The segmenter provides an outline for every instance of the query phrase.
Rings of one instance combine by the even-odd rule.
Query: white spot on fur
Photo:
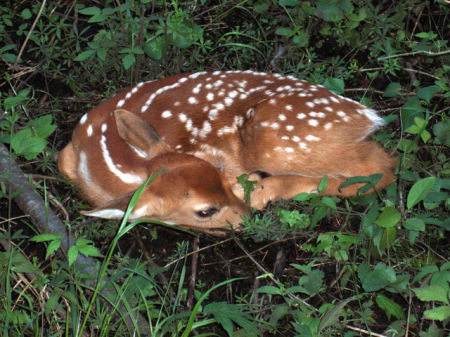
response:
[[[214,94],[211,92],[209,92],[206,97],[208,101],[213,101],[214,99]]]
[[[286,120],[286,116],[284,114],[280,114],[279,116],[278,114],[278,119],[282,121],[285,121]]]
[[[125,99],[122,99],[118,102],[117,107],[119,108],[123,106],[125,102]]]
[[[197,98],[193,97],[189,97],[188,102],[191,104],[197,104],[198,102]]]
[[[287,131],[293,131],[294,130],[294,126],[292,125],[287,125],[286,128]]]
[[[233,105],[231,104],[235,101],[230,97],[226,97],[224,100],[225,105],[228,106]]]
[[[302,113],[298,113],[297,116],[298,119],[303,119],[307,117],[306,114]]]
[[[93,129],[92,125],[89,125],[87,129],[87,133],[88,137],[91,137],[93,133]]]
[[[165,110],[161,115],[161,117],[166,119],[167,118],[168,118],[172,116],[172,112],[168,110]]]
[[[209,111],[208,118],[211,120],[216,120],[214,119],[218,116],[219,112],[217,109],[212,109]]]
[[[101,127],[101,129],[102,133],[106,132],[107,128],[107,124],[105,123],[103,123]]]
[[[319,125],[319,122],[317,120],[311,119],[308,121],[308,124],[315,127]]]
[[[187,118],[186,114],[182,113],[181,112],[178,116],[180,121],[183,122],[184,122],[188,119]]]
[[[80,120],[80,124],[82,125],[86,123],[87,119],[87,114],[85,114]]]
[[[308,141],[320,141],[320,138],[318,137],[316,137],[312,135],[308,135],[304,138]]]
[[[328,130],[332,128],[332,124],[330,121],[329,123],[327,123],[324,125],[324,129]]]

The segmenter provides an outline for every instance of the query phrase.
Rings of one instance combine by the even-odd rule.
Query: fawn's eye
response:
[[[199,217],[204,218],[210,217],[216,213],[220,212],[219,211],[217,208],[213,207],[205,209],[204,210],[198,211],[196,213]]]

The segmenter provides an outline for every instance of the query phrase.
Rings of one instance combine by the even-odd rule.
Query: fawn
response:
[[[260,210],[270,201],[292,198],[299,193],[315,191],[324,175],[328,175],[328,184],[322,195],[355,196],[361,184],[340,189],[340,185],[349,177],[382,173],[383,177],[376,187],[382,189],[392,182],[397,161],[366,137],[384,123],[376,112],[357,102],[337,95],[320,86],[291,77],[252,71],[217,71],[176,75],[156,81],[140,83],[108,99],[84,115],[74,130],[72,141],[61,151],[58,164],[60,172],[72,180],[85,199],[97,208],[84,214],[110,219],[121,218],[133,193],[148,177],[164,168],[163,172],[147,186],[132,213],[130,219],[147,218],[173,224],[184,224],[192,227],[217,228],[231,224],[236,227],[241,221],[241,215],[250,213],[250,207],[243,202],[243,190],[236,180],[237,176],[246,173],[259,179],[251,196],[251,206]]]

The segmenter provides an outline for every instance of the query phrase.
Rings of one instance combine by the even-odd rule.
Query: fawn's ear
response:
[[[132,148],[136,150],[139,155],[150,159],[158,155],[169,151],[170,149],[169,145],[163,141],[159,134],[150,122],[131,112],[123,109],[114,110],[114,115],[119,135],[123,140],[129,144]]]
[[[83,215],[107,219],[122,219],[130,201],[135,192],[134,190],[133,192],[126,193],[94,209],[90,211],[81,211]],[[149,191],[146,189],[138,202],[133,209],[129,217],[129,220],[133,220],[142,218],[153,219],[155,212],[157,215],[156,209],[159,198],[155,196]],[[145,199],[147,202],[144,202],[140,199]]]

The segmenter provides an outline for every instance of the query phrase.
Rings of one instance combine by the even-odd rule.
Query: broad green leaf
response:
[[[79,252],[85,256],[90,257],[88,256],[95,257],[101,257],[103,256],[96,247],[91,244],[86,244],[88,245],[81,245],[77,246],[79,250]]]
[[[440,306],[442,307],[438,307],[428,310],[427,309],[424,313],[424,318],[432,320],[437,320],[441,321],[448,320],[450,317],[450,306]]]
[[[135,64],[136,60],[134,54],[127,54],[122,60],[123,66],[124,64],[124,69],[127,70],[132,66]]]
[[[317,3],[317,14],[326,21],[333,22],[337,22],[342,19],[346,13],[350,11],[351,7],[351,3],[350,0],[319,0]]]
[[[380,294],[376,297],[376,301],[379,307],[384,310],[389,320],[391,319],[391,315],[392,315],[398,319],[405,319],[405,315],[403,311],[401,306],[395,302],[385,296]]]
[[[441,143],[449,147],[450,147],[450,119],[445,119],[447,120],[436,123],[433,127],[433,131],[434,135],[438,138]]]
[[[271,4],[271,1],[269,0],[258,0],[260,1],[256,1],[253,5],[253,11],[259,14],[263,14],[267,12]]]
[[[435,94],[441,91],[441,90],[438,86],[434,85],[426,87],[425,87],[418,90],[417,95],[417,97],[423,99],[428,102],[430,102],[430,101]]]
[[[396,281],[396,276],[395,272],[392,268],[388,267],[383,263],[378,263],[372,272],[367,273],[362,281],[362,285],[365,291],[371,292],[380,290],[392,283]]]
[[[441,302],[445,304],[449,304],[447,296],[448,290],[443,287],[436,285],[431,285],[425,288],[421,288],[413,289],[414,292],[418,298],[422,301],[436,301]]]
[[[342,95],[344,93],[344,89],[345,85],[343,80],[339,78],[328,78],[324,80],[323,86],[334,93],[338,95]]]
[[[166,43],[163,37],[157,37],[151,39],[146,42],[145,43],[143,47],[144,52],[150,57],[155,60],[159,60],[162,58],[165,47],[165,43]]]
[[[439,268],[435,265],[427,265],[423,267],[422,267],[420,271],[414,278],[412,282],[413,283],[418,282],[416,281],[422,280],[425,276],[438,272]]]
[[[383,94],[383,97],[394,97],[400,95],[400,91],[398,89],[402,88],[401,87],[401,85],[397,82],[391,82],[386,88]]]
[[[32,14],[30,10],[28,9],[24,9],[21,14],[22,18],[26,20],[31,18],[32,16]]]
[[[425,223],[420,219],[413,218],[415,219],[410,218],[412,219],[408,219],[402,224],[406,229],[416,231],[424,231],[425,229]]]
[[[433,177],[428,177],[418,181],[413,185],[408,194],[407,201],[407,208],[410,209],[425,198],[430,191],[434,184],[437,178]]]
[[[295,6],[299,4],[299,0],[279,0],[278,2],[280,6],[284,7],[285,6]]]
[[[391,247],[394,242],[396,237],[397,231],[396,227],[386,227],[388,228],[383,228],[383,232],[380,239],[378,248],[383,251]]]
[[[401,215],[394,207],[390,206],[391,207],[386,207],[375,222],[375,223],[381,227],[385,228],[389,228],[394,226],[400,221],[401,217]]]
[[[33,128],[33,133],[34,131],[36,137],[42,138],[46,138],[47,137],[55,131],[56,127],[56,125],[52,125],[52,115],[46,115],[41,117],[31,120],[28,125]]]
[[[27,100],[28,99],[27,97],[29,93],[29,92],[28,88],[27,90],[23,90],[16,96],[12,97],[8,97],[4,100],[3,105],[4,109],[5,107],[5,110],[9,110],[14,106]]]

